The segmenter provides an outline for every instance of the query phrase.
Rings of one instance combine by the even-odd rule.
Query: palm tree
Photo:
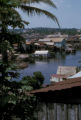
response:
[[[23,20],[20,15],[15,8],[19,8],[25,12],[29,15],[36,13],[38,15],[44,14],[53,20],[59,25],[57,18],[51,13],[45,10],[44,10],[34,7],[31,6],[31,3],[34,3],[32,4],[41,2],[47,4],[48,4],[53,7],[56,8],[55,4],[50,0],[0,0],[0,28],[1,26],[3,33],[8,27],[9,26],[10,26],[14,28],[17,27],[21,28],[24,27],[24,24],[28,24],[28,23],[27,21],[23,21]]]

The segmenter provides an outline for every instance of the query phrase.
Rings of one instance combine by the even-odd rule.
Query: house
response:
[[[52,84],[50,84],[50,85],[40,89],[32,91],[31,93],[35,95],[36,97],[37,98],[41,98],[38,100],[40,100],[37,105],[37,108],[39,108],[39,111],[37,111],[37,120],[76,120],[74,119],[79,120],[81,120],[81,97],[80,93],[81,89],[81,77],[79,78],[70,79],[68,80]]]
[[[59,66],[57,70],[57,73],[56,74],[52,74],[50,80],[52,82],[59,82],[65,80],[69,77],[75,74],[76,74],[77,71],[75,70],[77,70],[76,67],[70,66]]]
[[[43,39],[39,39],[38,42],[43,42],[43,43],[47,42],[51,42],[51,39],[49,38],[45,38]]]
[[[58,38],[56,37],[61,38],[66,38],[67,40],[68,36],[69,35],[65,34],[61,35],[60,31],[59,33],[47,35],[46,37],[49,38]]]
[[[57,70],[57,74],[65,75],[69,76],[68,77],[73,75],[76,74],[77,70],[77,67],[75,66],[59,66]]]
[[[53,37],[51,38],[49,38],[39,39],[39,42],[42,42],[46,44],[52,43],[51,44],[58,48],[62,48],[65,49],[66,43],[66,42],[65,38],[61,37],[54,37],[56,38]]]
[[[61,38],[56,37],[58,38],[52,38],[52,42],[54,42],[54,46],[58,48],[62,48],[65,49],[66,43],[66,42],[65,38],[59,37]]]
[[[53,82],[59,82],[67,79],[67,75],[56,74],[52,74],[54,75],[51,75],[51,77],[50,81]]]
[[[49,51],[47,50],[42,50],[38,51],[35,51],[34,55],[36,56],[34,57],[49,57]]]

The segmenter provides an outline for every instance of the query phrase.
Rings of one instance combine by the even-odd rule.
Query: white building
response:
[[[59,82],[65,80],[69,77],[70,79],[70,76],[75,75],[77,71],[76,67],[74,66],[59,66],[57,70],[57,73],[52,75],[51,76],[50,81],[53,82]],[[81,74],[80,72],[79,74]]]
[[[39,51],[35,51],[34,55],[36,56],[34,57],[49,57],[49,51],[47,50],[43,50]]]
[[[56,74],[52,74],[54,75],[51,75],[51,77],[50,81],[53,82],[59,82],[64,80],[67,79],[67,75]]]

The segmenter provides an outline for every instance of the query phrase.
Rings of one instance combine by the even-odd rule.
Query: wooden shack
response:
[[[57,70],[57,74],[65,75],[70,76],[74,75],[74,73],[75,75],[77,71],[77,67],[75,66],[59,66]]]
[[[32,94],[35,94],[37,98],[41,99],[40,100],[38,103],[37,107],[41,109],[38,109],[37,115],[37,119],[40,120],[81,120],[81,93],[80,95],[81,87],[81,77],[79,78],[71,79],[64,81],[52,84],[49,85],[49,86],[33,91],[32,90]]]

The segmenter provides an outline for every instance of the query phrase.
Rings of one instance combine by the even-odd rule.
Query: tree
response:
[[[20,82],[22,85],[22,89],[26,91],[27,90],[28,91],[29,90],[38,89],[42,87],[44,81],[44,77],[41,72],[37,71],[39,72],[35,72],[34,71],[33,76],[27,76],[23,77],[23,78]]]
[[[25,118],[26,116],[28,120],[31,120],[30,112],[33,111],[32,103],[31,98],[22,91],[20,91],[21,87],[21,85],[19,83],[15,82],[15,83],[10,81],[10,80],[12,77],[16,77],[16,72],[15,74],[12,70],[14,69],[13,65],[11,68],[10,63],[8,60],[8,50],[12,52],[13,50],[11,46],[14,41],[15,38],[18,43],[22,39],[20,35],[18,34],[13,33],[8,30],[9,27],[12,27],[13,29],[18,27],[19,28],[24,28],[25,23],[27,25],[30,23],[26,21],[24,21],[21,17],[21,15],[17,12],[16,8],[19,8],[26,12],[29,16],[30,15],[35,13],[41,15],[39,14],[44,14],[55,21],[59,25],[57,18],[54,15],[47,11],[37,8],[30,6],[31,3],[37,3],[42,2],[46,4],[48,4],[53,7],[56,8],[56,7],[51,0],[0,0],[0,47],[2,55],[2,62],[0,64],[0,111],[3,111],[1,112],[0,113],[0,119],[3,120],[9,120],[13,119],[10,117],[13,115],[17,116],[21,118],[21,120],[25,120]],[[33,79],[37,78],[38,79],[37,75],[34,75]],[[24,103],[28,103],[26,104],[24,106]],[[23,113],[24,114],[19,114],[19,113]],[[20,108],[21,109],[18,109],[16,108]],[[15,111],[17,109],[16,113]],[[31,109],[32,107],[32,111]],[[33,118],[31,119],[33,120]],[[28,115],[30,116],[27,116]]]

